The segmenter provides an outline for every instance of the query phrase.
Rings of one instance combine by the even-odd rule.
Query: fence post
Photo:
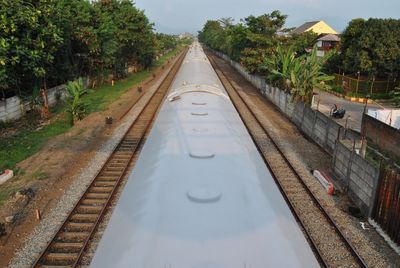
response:
[[[331,122],[329,118],[327,121],[327,124],[326,131],[324,144],[329,148],[329,134],[331,126]],[[335,144],[333,149],[335,150],[335,148],[336,144]]]
[[[303,125],[305,113],[305,105],[303,102],[302,108],[303,106],[302,113],[302,118],[300,126],[301,130]]]
[[[356,95],[357,97],[359,86],[360,76],[360,72],[358,71],[357,75],[358,74],[356,89]]]
[[[373,77],[370,90],[370,91],[371,96],[373,92],[373,88],[375,80],[375,76],[373,76]]]
[[[314,118],[313,122],[312,131],[313,139],[315,139],[316,135],[314,132],[315,131],[315,127],[317,120],[317,111],[314,111]]]
[[[353,145],[350,155],[349,161],[348,163],[346,177],[347,181],[346,186],[346,190],[345,190],[347,193],[350,185],[351,174],[351,170],[354,158],[355,150],[354,145]],[[354,142],[355,144],[355,141]]]
[[[390,80],[390,78],[388,78],[386,86],[386,93],[388,93],[389,86]]]

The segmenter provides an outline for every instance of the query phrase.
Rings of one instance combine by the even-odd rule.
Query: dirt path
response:
[[[3,205],[0,209],[0,223],[8,216],[14,215],[14,222],[6,227],[7,235],[0,238],[0,267],[5,267],[14,255],[23,244],[25,239],[39,223],[35,216],[38,209],[43,217],[50,211],[73,182],[72,178],[81,172],[101,147],[111,136],[123,117],[146,90],[158,83],[159,77],[167,71],[172,64],[171,59],[164,67],[160,67],[153,71],[156,75],[155,79],[150,78],[145,80],[143,84],[143,91],[139,92],[136,86],[126,92],[105,111],[92,113],[83,120],[78,123],[66,133],[53,138],[37,153],[17,165],[25,172],[11,180],[16,188],[29,189],[18,193]],[[110,116],[115,119],[113,125],[105,125],[105,116]]]

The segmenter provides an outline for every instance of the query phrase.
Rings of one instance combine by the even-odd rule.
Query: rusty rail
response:
[[[187,51],[186,49],[180,56],[171,69],[158,88],[145,104],[140,113],[129,128],[122,139],[116,147],[103,166],[69,214],[68,216],[32,267],[40,267],[49,266],[53,267],[62,266],[75,267],[79,265],[82,257],[109,207],[125,174],[132,160],[139,153],[138,149],[144,143],[145,135],[149,130],[152,122],[182,62]]]

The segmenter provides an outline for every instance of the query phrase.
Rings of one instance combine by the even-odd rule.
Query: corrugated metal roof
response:
[[[328,35],[325,35],[317,39],[319,41],[333,41],[340,42],[341,39],[340,38],[338,35],[330,34],[326,34]]]

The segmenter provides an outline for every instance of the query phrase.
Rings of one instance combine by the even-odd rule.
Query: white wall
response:
[[[375,110],[371,110],[369,109],[367,114],[374,118],[379,120],[398,129],[400,129],[400,109],[394,110],[396,109],[391,110],[387,109]]]
[[[29,103],[28,102],[24,102],[17,96],[13,96],[15,97],[8,98],[4,101],[0,101],[0,121],[5,122],[9,121],[13,121],[23,117],[30,108]],[[59,93],[62,99],[65,97],[65,85],[61,85],[56,87],[55,87],[48,90],[48,97],[49,105],[51,106],[55,105],[57,101],[56,96]]]

